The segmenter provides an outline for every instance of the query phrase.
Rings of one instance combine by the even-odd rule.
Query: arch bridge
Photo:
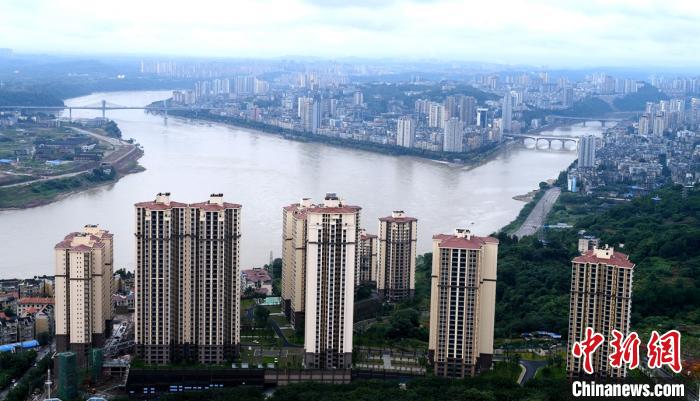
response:
[[[506,136],[517,139],[522,139],[523,145],[527,139],[534,140],[536,149],[551,149],[552,143],[556,141],[561,142],[562,146],[561,150],[569,150],[566,148],[566,144],[569,143],[573,144],[574,146],[571,150],[575,150],[578,146],[579,138],[571,136],[561,136],[529,134],[506,134]]]

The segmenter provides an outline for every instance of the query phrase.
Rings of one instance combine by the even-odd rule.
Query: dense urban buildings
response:
[[[601,248],[595,247],[574,258],[572,262],[572,269],[567,360],[567,371],[570,378],[584,376],[583,359],[574,357],[571,351],[573,344],[584,340],[587,328],[592,328],[594,332],[602,334],[605,340],[591,357],[594,375],[605,378],[621,378],[626,376],[626,365],[616,368],[611,366],[608,358],[611,352],[610,339],[614,338],[611,331],[617,330],[626,338],[629,333],[631,311],[634,263],[630,261],[627,255],[607,246]]]
[[[436,375],[457,378],[474,375],[478,372],[490,369],[492,363],[497,269],[498,240],[494,238],[475,236],[467,229],[457,229],[453,235],[440,234],[433,236],[433,254],[431,284],[429,351],[429,357],[434,366]]]
[[[415,288],[416,251],[417,237],[417,218],[406,216],[403,211],[394,211],[390,216],[379,218],[377,269],[377,275],[376,279],[378,293],[385,300],[389,302],[399,302],[413,297]]]
[[[113,264],[113,235],[95,225],[86,225],[82,232],[74,232],[69,234],[55,246],[55,326],[56,348],[58,352],[70,351],[75,352],[79,366],[85,367],[89,350],[93,347],[102,347],[106,337],[110,337],[113,316],[111,304]]]
[[[220,363],[237,355],[240,341],[240,281],[239,250],[241,205],[224,202],[222,194],[212,194],[207,202],[188,204],[171,201],[169,193],[159,193],[153,201],[136,203],[136,247],[137,261],[135,286],[136,298],[136,348],[138,355],[150,364],[165,364],[186,360],[207,364]]]
[[[358,245],[360,229],[360,207],[345,204],[336,194],[327,194],[322,204],[306,209],[307,227],[306,296],[305,319],[304,365],[308,368],[333,369],[346,369],[352,366],[354,287],[356,266],[359,261]]]
[[[358,270],[356,273],[356,286],[372,283],[376,285],[377,277],[377,267],[378,263],[377,258],[378,246],[377,242],[378,240],[377,236],[367,233],[365,229],[360,229],[359,255]]]
[[[283,207],[283,238],[281,284],[281,295],[285,314],[296,328],[302,328],[304,323],[304,313],[306,298],[305,294],[306,280],[307,250],[307,212],[309,208],[315,206],[309,198],[304,198],[300,202]]]

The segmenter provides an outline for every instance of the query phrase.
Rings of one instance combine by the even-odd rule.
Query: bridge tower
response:
[[[106,100],[102,100],[101,102],[102,118],[104,120],[106,116]]]
[[[163,101],[164,120],[164,123],[167,127],[168,117],[168,107],[167,100],[163,100],[162,103]]]
[[[68,108],[69,114],[69,123],[72,123],[72,108]]]

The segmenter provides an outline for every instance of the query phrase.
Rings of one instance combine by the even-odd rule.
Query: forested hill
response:
[[[15,106],[34,106],[38,105],[45,106],[63,106],[63,101],[58,97],[45,93],[33,91],[26,91],[0,90],[0,106],[6,106],[10,105]]]
[[[632,316],[632,325],[635,330],[647,331],[652,327],[658,330],[676,328],[691,334],[690,339],[698,337],[700,324],[700,188],[685,189],[675,186],[661,189],[648,196],[641,197],[626,203],[612,205],[598,199],[576,194],[564,193],[554,208],[554,214],[575,227],[568,230],[549,230],[544,234],[545,246],[536,238],[529,237],[517,242],[500,234],[497,298],[496,335],[511,337],[530,330],[549,330],[565,334],[567,330],[571,259],[575,256],[579,229],[600,237],[602,242],[628,254],[635,265]]]

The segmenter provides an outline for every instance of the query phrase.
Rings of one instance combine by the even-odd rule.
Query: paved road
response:
[[[533,378],[538,370],[543,367],[547,365],[547,361],[542,361],[526,360],[520,359],[520,365],[525,368],[525,372],[521,376],[519,379],[518,384],[522,385]]]
[[[535,234],[543,224],[546,217],[550,211],[561,193],[561,188],[555,187],[546,191],[545,193],[520,227],[515,231],[513,235],[519,238],[526,236]]]

